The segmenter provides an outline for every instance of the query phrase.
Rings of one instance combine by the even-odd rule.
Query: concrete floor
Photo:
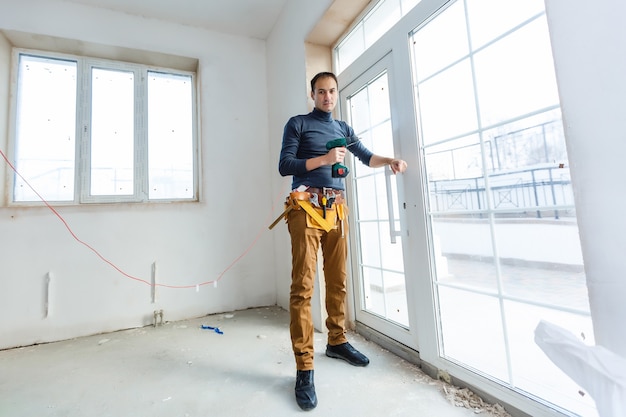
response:
[[[99,416],[123,417],[140,416],[144,417],[270,416],[274,417],[299,415],[322,416],[374,416],[467,417],[476,415],[472,410],[452,405],[443,395],[440,383],[431,379],[415,366],[355,334],[348,335],[352,344],[370,357],[371,364],[363,369],[324,356],[325,334],[315,334],[316,360],[315,382],[319,403],[315,411],[305,412],[299,409],[294,399],[295,367],[289,339],[287,312],[277,307],[268,307],[209,316],[151,327],[128,330],[53,343],[0,351],[0,417],[82,417]],[[224,334],[201,328],[202,325],[216,327]],[[483,411],[480,416],[492,415]]]

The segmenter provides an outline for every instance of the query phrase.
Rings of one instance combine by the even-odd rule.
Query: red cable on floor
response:
[[[151,286],[162,287],[176,289],[181,289],[198,288],[198,287],[216,283],[221,280],[225,273],[229,270],[247,254],[256,244],[262,234],[267,230],[264,226],[253,240],[253,241],[244,251],[241,255],[236,258],[229,266],[220,273],[216,279],[192,285],[180,285],[154,284],[144,279],[136,277],[125,272],[111,261],[106,258],[93,247],[79,238],[73,231],[67,222],[48,201],[43,198],[34,188],[17,170],[0,148],[0,154],[7,164],[15,173],[36,195],[54,214],[64,225],[73,238],[78,242],[86,247],[90,250],[103,261],[108,264],[122,275],[128,278],[145,284]],[[271,209],[273,213],[274,205]]]

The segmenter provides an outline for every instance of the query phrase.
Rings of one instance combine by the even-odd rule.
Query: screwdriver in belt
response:
[[[323,213],[323,217],[325,220],[326,216],[326,206],[327,200],[326,196],[322,196],[321,207],[322,205]]]

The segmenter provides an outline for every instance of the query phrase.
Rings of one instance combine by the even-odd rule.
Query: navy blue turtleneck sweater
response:
[[[302,185],[320,188],[324,187],[345,190],[344,178],[332,178],[331,166],[323,166],[311,171],[306,171],[306,160],[327,154],[326,143],[334,139],[354,136],[354,131],[346,122],[332,119],[332,114],[315,109],[308,114],[291,117],[285,125],[279,163],[279,172],[282,176],[293,175],[292,190]],[[347,148],[351,152],[365,165],[369,165],[370,160],[373,153],[359,141]]]

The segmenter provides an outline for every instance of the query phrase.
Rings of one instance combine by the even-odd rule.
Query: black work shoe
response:
[[[314,371],[310,370],[302,371],[298,370],[296,378],[295,393],[297,403],[301,409],[306,411],[314,409],[317,405],[317,400],[314,383]]]
[[[364,355],[357,350],[347,342],[342,344],[334,346],[327,345],[326,354],[328,357],[342,359],[355,366],[367,366],[369,363],[369,359]]]

